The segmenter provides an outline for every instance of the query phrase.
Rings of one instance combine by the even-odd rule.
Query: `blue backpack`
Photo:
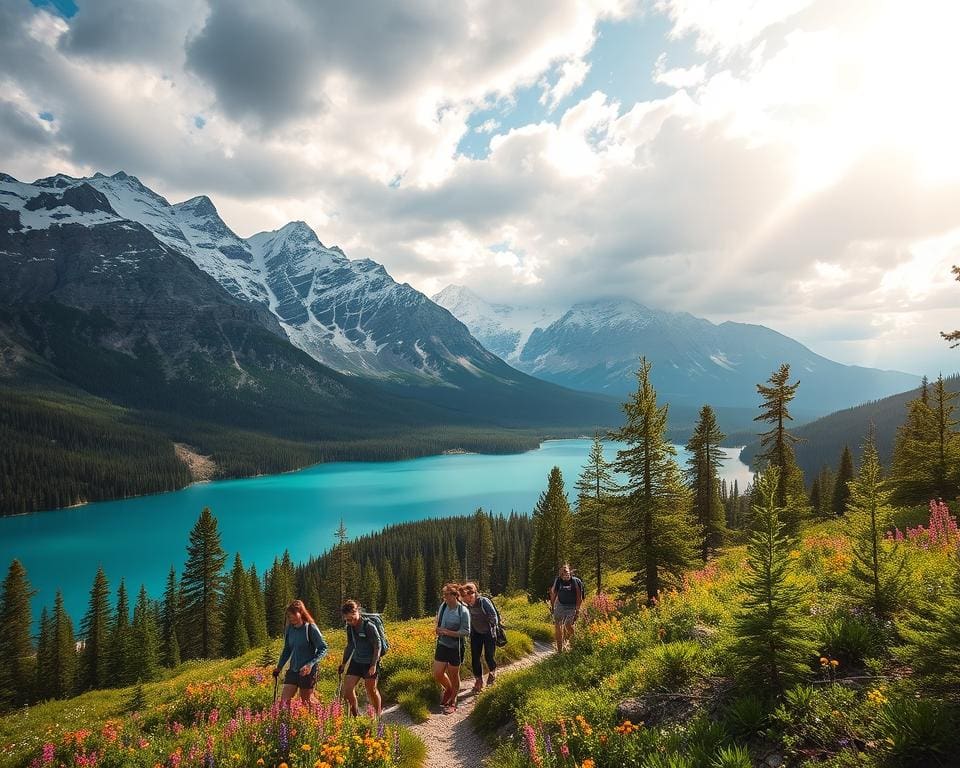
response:
[[[348,624],[347,627],[348,632],[356,632],[357,637],[366,637],[365,627],[368,622],[373,625],[377,633],[380,646],[380,658],[386,655],[389,649],[389,643],[385,631],[383,623],[382,615],[377,613],[361,613],[361,621],[359,626],[356,630]]]

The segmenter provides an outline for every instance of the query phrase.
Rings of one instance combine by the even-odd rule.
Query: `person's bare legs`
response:
[[[445,706],[450,695],[451,691],[451,682],[447,672],[449,666],[446,662],[434,661],[432,671],[433,677],[443,690],[441,698],[441,705]]]
[[[313,688],[300,688],[299,691],[300,697],[303,704],[308,707],[312,706],[313,702]]]
[[[356,686],[361,678],[354,675],[347,675],[344,681],[343,689],[343,693],[347,701],[350,713],[355,716],[358,714],[358,706],[356,692]]]
[[[555,639],[558,652],[562,652],[563,648],[565,631],[563,623],[555,623]]]
[[[370,705],[374,710],[374,716],[380,718],[382,710],[382,699],[377,686],[378,678],[365,678],[364,682],[368,701]]]
[[[566,642],[569,648],[572,644],[572,642],[574,635],[574,622],[571,622],[565,626],[566,636]]]
[[[291,699],[298,693],[298,686],[284,683],[282,687],[281,692],[280,702],[282,706],[289,707]]]
[[[448,665],[447,671],[447,675],[450,682],[451,689],[451,693],[449,697],[449,705],[456,708],[460,685],[460,670],[459,666]]]

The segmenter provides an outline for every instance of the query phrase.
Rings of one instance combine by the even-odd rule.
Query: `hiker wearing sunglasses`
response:
[[[319,664],[328,651],[328,646],[309,611],[301,600],[294,600],[286,607],[286,626],[284,634],[284,643],[280,658],[273,672],[274,679],[278,678],[284,665],[289,659],[290,665],[284,678],[281,696],[281,704],[287,707],[298,690],[302,701],[306,705],[312,704],[312,695],[316,684]]]
[[[340,609],[346,625],[347,641],[342,661],[338,669],[339,674],[347,673],[343,685],[343,693],[347,700],[350,712],[354,716],[358,715],[358,705],[355,686],[363,679],[369,705],[373,708],[375,717],[380,717],[382,709],[382,701],[378,686],[378,679],[380,671],[381,646],[380,635],[374,622],[362,615],[360,606],[356,600],[347,600]]]
[[[558,652],[564,651],[565,646],[568,650],[574,634],[574,625],[579,616],[584,594],[584,586],[582,580],[573,575],[569,564],[565,563],[560,568],[557,576],[550,590],[550,601],[551,611],[555,627],[555,636]]]
[[[486,684],[491,686],[496,678],[495,671],[497,667],[495,657],[498,616],[492,601],[479,593],[476,583],[467,581],[461,588],[462,599],[469,611],[471,628],[470,632],[471,666],[475,681],[472,691],[477,694],[484,688],[483,670],[481,656],[485,656],[488,672]]]
[[[449,583],[443,587],[443,601],[438,609],[435,631],[437,641],[432,671],[434,678],[443,689],[441,703],[443,714],[450,714],[457,711],[457,701],[460,685],[460,669],[465,653],[465,638],[470,635],[470,613],[466,606],[460,602],[460,584]]]

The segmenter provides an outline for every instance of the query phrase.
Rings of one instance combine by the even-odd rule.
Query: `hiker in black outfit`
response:
[[[568,649],[574,634],[574,624],[578,618],[584,594],[584,586],[582,580],[572,574],[569,564],[565,563],[560,568],[557,576],[550,590],[550,600],[551,610],[555,627],[555,636],[558,652],[563,652],[565,645]]]
[[[286,607],[286,626],[284,634],[284,643],[280,658],[273,672],[273,676],[277,678],[286,662],[290,660],[290,666],[284,678],[281,696],[281,704],[287,707],[298,690],[302,701],[306,705],[311,705],[313,691],[316,684],[319,663],[326,654],[328,646],[313,618],[301,600],[295,600]]]
[[[470,611],[470,639],[472,671],[475,679],[473,693],[479,693],[484,687],[483,671],[481,656],[485,657],[488,670],[486,685],[492,685],[496,678],[495,672],[497,665],[495,658],[496,634],[498,619],[496,610],[490,599],[480,594],[475,582],[466,582],[461,589],[461,598]]]

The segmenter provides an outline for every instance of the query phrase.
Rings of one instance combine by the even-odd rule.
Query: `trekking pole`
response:
[[[279,675],[275,675],[274,678],[273,701],[273,704],[275,704],[277,699],[278,688],[279,682]]]

